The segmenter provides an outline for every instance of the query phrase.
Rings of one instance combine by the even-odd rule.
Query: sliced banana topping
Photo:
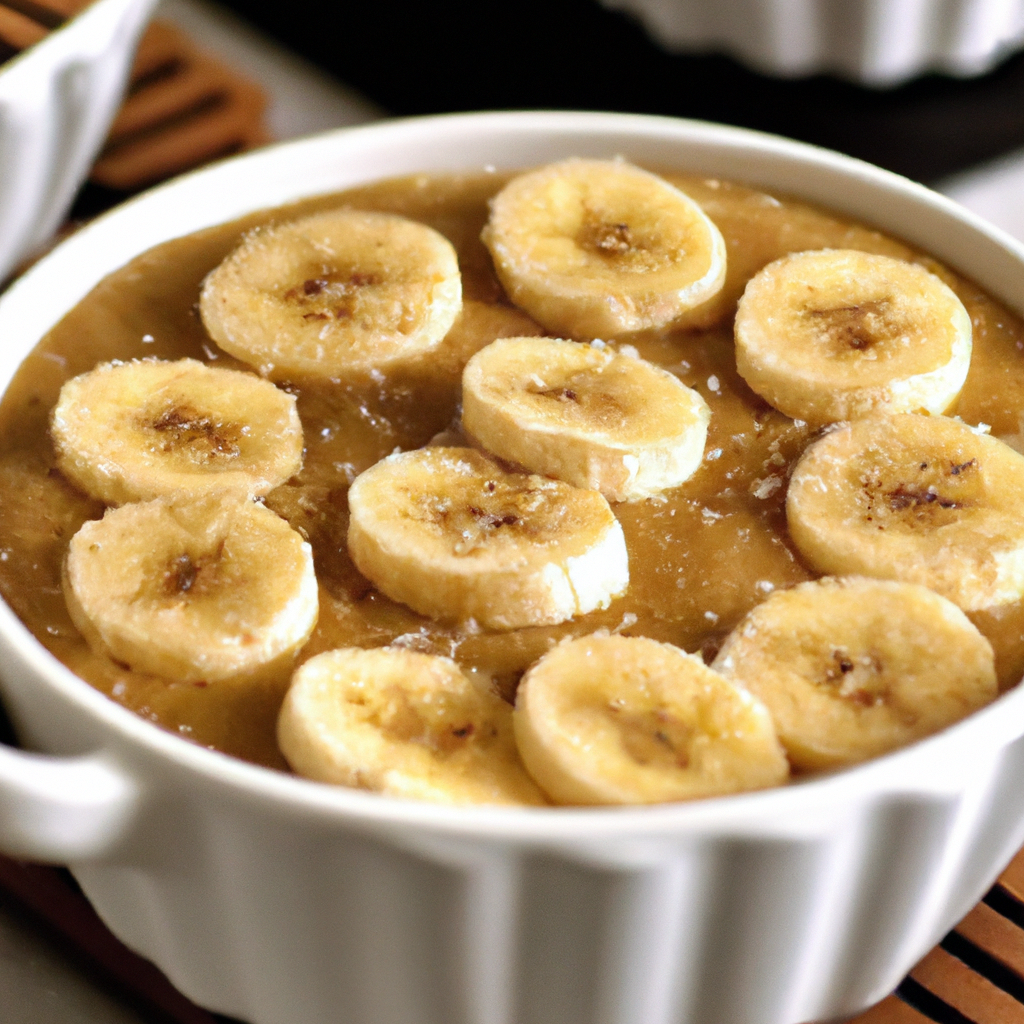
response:
[[[350,522],[347,547],[358,569],[386,595],[433,619],[472,621],[497,630],[556,623],[608,605],[628,585],[628,563],[623,531],[602,494],[533,475],[508,472],[481,452],[465,448],[432,447],[390,456],[360,475],[349,490]]]
[[[805,770],[831,769],[854,764],[904,746],[954,723],[998,696],[991,646],[958,607],[924,587],[914,584],[856,578],[825,579],[777,592],[752,610],[727,639],[712,668],[754,693],[768,707],[793,766]]]
[[[64,575],[64,590],[71,618],[93,649],[135,669],[174,680],[215,682],[290,673],[292,655],[308,638],[317,620],[318,596],[310,547],[286,522],[261,505],[232,493],[165,497],[108,511],[102,520],[87,522],[71,540]]]
[[[804,559],[820,573],[840,575],[854,574],[919,583],[948,598],[964,610],[978,610],[1014,602],[1024,594],[1024,457],[998,440],[979,433],[958,420],[935,416],[901,414],[866,417],[829,432],[809,447],[794,470],[787,495],[787,517],[790,533]]]
[[[442,657],[393,648],[366,650],[351,648],[326,652],[306,661],[296,673],[278,719],[278,743],[290,765],[299,774],[315,780],[366,789],[398,797],[452,804],[544,804],[544,798],[523,768],[514,743],[511,707],[478,680],[468,677],[454,662]]]
[[[711,412],[702,397],[666,371],[643,360],[577,343],[544,338],[515,338],[496,341],[470,359],[463,376],[463,427],[490,452],[535,472],[582,487],[596,489],[613,502],[645,498],[682,483],[696,471],[702,460]]]
[[[644,638],[594,635],[559,645],[535,663],[519,684],[514,719],[516,738],[526,768],[553,801],[570,804],[650,803],[698,798],[772,786],[785,782],[789,768],[766,708],[749,693],[707,668],[701,659],[672,646]]]
[[[303,435],[294,397],[252,374],[207,366],[190,358],[172,362],[149,360],[104,364],[64,384],[50,422],[59,468],[85,492],[110,504],[149,499],[178,491],[201,492],[234,489],[248,495],[263,495],[299,471],[302,465]]]
[[[720,291],[725,278],[726,248],[720,232],[692,199],[658,176],[622,162],[574,159],[556,163],[514,178],[494,199],[483,239],[492,255],[498,276],[511,299],[548,330],[577,337],[601,337],[667,326]]]
[[[211,337],[223,349],[273,379],[331,379],[389,369],[434,350],[447,333],[461,309],[461,282],[455,249],[442,235],[425,225],[394,215],[339,209],[253,232],[204,280],[199,312]]]
[[[919,265],[861,251],[828,249],[789,255],[766,266],[750,280],[738,307],[735,323],[737,369],[752,389],[783,413],[817,426],[865,415],[873,411],[944,413],[954,403],[966,379],[972,351],[972,320],[958,297],[945,283]]]

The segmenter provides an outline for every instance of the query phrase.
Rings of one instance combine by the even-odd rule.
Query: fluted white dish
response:
[[[1024,0],[712,0],[600,0],[606,6],[634,14],[660,44],[674,51],[724,51],[763,72],[789,77],[829,72],[872,86],[890,86],[933,70],[967,77],[985,72],[1011,51],[1024,45]]]
[[[944,733],[852,770],[777,790],[693,803],[618,809],[446,808],[317,784],[243,763],[162,731],[102,696],[54,660],[4,605],[0,605],[0,683],[20,738],[47,757],[0,747],[0,847],[12,854],[66,861],[113,932],[160,966],[183,992],[202,1005],[257,1024],[784,1024],[849,1016],[881,997],[975,903],[1024,839],[1024,689],[1018,689]],[[158,188],[98,220],[57,248],[0,298],[0,389],[45,331],[109,272],[156,243],[265,207],[395,174],[535,165],[568,156],[611,157],[746,182],[807,199],[877,225],[947,261],[1018,311],[1024,296],[1024,247],[941,196],[899,177],[836,154],[765,135],[695,122],[605,114],[509,113],[418,119],[339,131],[229,161]]]
[[[120,103],[138,39],[157,0],[98,0],[26,51],[0,66],[0,283],[22,259],[49,240],[65,216],[101,146]]]

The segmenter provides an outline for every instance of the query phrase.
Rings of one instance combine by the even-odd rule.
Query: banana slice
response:
[[[59,468],[85,492],[110,504],[149,499],[179,491],[200,492],[234,489],[251,496],[265,494],[299,471],[302,465],[303,435],[294,397],[252,374],[207,366],[190,358],[172,362],[149,360],[104,364],[64,384],[50,422]]]
[[[442,235],[425,225],[393,215],[340,208],[253,232],[204,280],[199,312],[211,337],[225,350],[272,379],[321,380],[388,370],[437,348],[461,309],[461,281],[455,249]]]
[[[607,605],[628,586],[628,563],[623,531],[601,493],[532,475],[508,472],[482,453],[466,448],[431,447],[388,457],[359,476],[349,490],[350,521],[347,546],[358,569],[386,595],[434,619],[475,620],[479,625],[499,629],[557,623]]]
[[[819,580],[777,592],[752,610],[728,637],[711,668],[748,689],[767,706],[794,768],[817,770],[852,765],[906,745],[946,727],[995,699],[997,690],[992,648],[957,606],[918,584],[852,578]]]
[[[597,489],[613,502],[645,498],[682,483],[694,473],[702,461],[711,412],[702,397],[671,374],[647,362],[578,343],[542,338],[515,338],[496,341],[472,357],[463,374],[463,423],[467,432],[497,456],[580,487]]]
[[[720,232],[692,199],[657,176],[623,162],[571,159],[516,177],[492,201],[490,218],[482,237],[491,253],[499,279],[511,299],[548,330],[577,337],[601,337],[663,327],[679,319],[720,291],[725,279],[726,249]]]
[[[293,396],[252,374],[206,366],[193,358],[169,362],[156,359],[138,359],[131,362],[107,362],[63,385],[49,424],[59,468],[89,495],[114,506],[184,491],[196,493],[233,489],[250,496],[265,495],[302,468],[302,427]]]
[[[523,768],[514,743],[511,707],[447,658],[393,648],[365,650],[352,648],[324,652],[304,663],[296,673],[278,718],[278,745],[295,772],[315,780],[372,790],[393,796],[451,804],[544,804],[544,798]]]
[[[954,292],[937,277],[916,264],[857,250],[826,250],[796,253],[769,264],[751,279],[740,301],[735,322],[737,369],[753,390],[786,415],[804,420],[815,427],[880,411],[942,413],[949,409],[963,388],[972,353],[972,319]]]
[[[708,669],[700,658],[647,638],[593,635],[559,645],[539,660],[525,675],[518,689],[514,718],[516,739],[526,768],[553,801],[571,804],[651,803],[699,798],[782,784],[788,774],[788,765],[765,707],[746,691]]]
[[[87,522],[71,540],[64,573],[64,593],[72,619],[93,649],[135,669],[174,680],[217,682],[234,678],[262,678],[290,672],[292,654],[305,642],[317,621],[318,597],[310,547],[286,522],[261,505],[232,493],[174,496],[109,510],[102,520]]]
[[[787,495],[787,521],[793,541],[810,566],[823,574],[868,576],[923,584],[969,612],[1014,602],[1024,594],[1024,458],[1008,446],[954,419],[910,414],[864,417],[827,434],[809,447],[794,470]]]

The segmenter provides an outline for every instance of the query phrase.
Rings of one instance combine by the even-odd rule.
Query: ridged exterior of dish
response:
[[[1010,51],[1024,44],[1024,0],[713,0],[601,0],[606,6],[634,14],[658,42],[671,51],[723,51],[765,73],[797,77],[826,71],[870,85],[892,85],[933,70],[966,77],[984,72]]]
[[[935,747],[929,780],[905,774],[894,763],[892,781],[805,793],[782,809],[764,801],[720,801],[715,824],[656,814],[642,828],[617,828],[615,812],[581,812],[559,833],[539,836],[513,826],[502,833],[432,824],[430,809],[414,824],[350,815],[320,816],[286,802],[239,799],[239,786],[174,770],[69,714],[60,701],[40,700],[37,682],[9,683],[6,695],[33,744],[55,750],[97,747],[130,769],[143,801],[108,863],[74,865],[75,875],[103,918],[127,944],[154,961],[184,993],[201,1005],[255,1024],[784,1024],[849,1016],[886,995],[916,961],[977,901],[1024,838],[1024,738],[985,751]]]
[[[40,758],[0,747],[0,850],[67,862],[115,934],[156,963],[195,1002],[256,1024],[788,1024],[849,1017],[881,997],[977,901],[1024,839],[1024,690],[1018,688],[951,729],[902,751],[827,778],[725,799],[630,809],[456,809],[384,799],[256,768],[167,734],[108,700],[60,666],[0,603],[0,686],[19,735],[29,747],[60,756]],[[387,123],[281,146],[195,174],[139,198],[74,235],[0,297],[0,389],[6,385],[32,343],[106,273],[157,242],[264,207],[372,179],[422,170],[525,166],[567,157],[622,155],[639,163],[751,182],[868,220],[949,262],[1018,309],[1024,290],[1024,248],[923,187],[843,157],[756,133],[666,119],[592,114],[512,114],[451,117]]]
[[[98,0],[88,10],[0,68],[0,282],[13,270],[17,263],[44,244],[59,227],[104,140],[120,102],[138,39],[156,0]]]
[[[130,869],[77,869],[76,875],[94,904],[128,942],[158,964],[196,1002],[257,1024],[790,1024],[849,1015],[887,995],[906,971],[980,896],[994,872],[1022,842],[1024,743],[1019,742],[971,791],[944,799],[880,798],[792,835],[783,830],[755,838],[706,835],[560,843],[541,850],[435,837],[412,839],[327,829],[312,836],[284,820],[254,822],[227,803],[214,799],[190,812],[182,844],[182,820],[154,822],[155,835],[177,839],[156,876]],[[957,840],[982,829],[989,847],[969,852]],[[992,808],[988,796],[1012,787],[1014,807]]]

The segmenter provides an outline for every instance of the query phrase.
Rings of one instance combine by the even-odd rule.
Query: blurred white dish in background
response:
[[[85,10],[27,50],[0,67],[0,282],[24,258],[52,237],[69,208],[105,138],[121,100],[137,42],[156,0],[97,0]]]
[[[1024,44],[1024,0],[727,0],[600,0],[606,6],[636,15],[656,41],[671,51],[723,51],[762,72],[788,77],[830,73],[870,86],[890,86],[933,70],[966,77],[985,72],[1012,50]]]

